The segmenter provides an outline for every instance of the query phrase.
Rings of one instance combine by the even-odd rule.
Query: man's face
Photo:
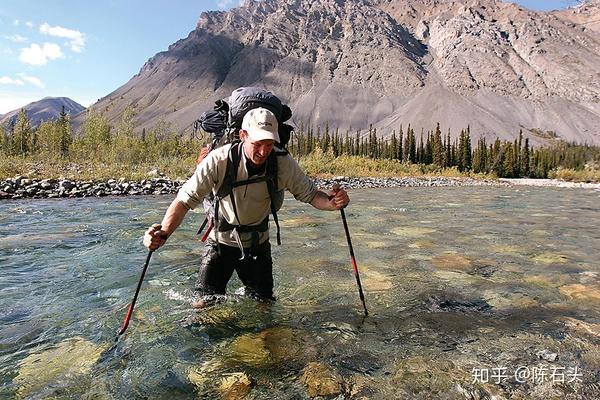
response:
[[[240,130],[240,138],[243,142],[243,147],[246,157],[250,159],[253,164],[257,165],[261,165],[265,163],[269,155],[273,149],[275,142],[269,139],[253,142],[249,138],[247,134],[244,130]]]

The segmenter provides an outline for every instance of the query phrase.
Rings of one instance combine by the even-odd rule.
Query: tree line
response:
[[[171,158],[194,157],[198,150],[198,144],[181,138],[171,124],[160,119],[151,130],[142,129],[141,135],[135,132],[136,128],[134,108],[130,106],[125,109],[119,122],[113,127],[104,115],[88,111],[80,133],[74,136],[70,118],[63,108],[57,120],[42,122],[36,129],[32,128],[31,123],[24,110],[20,111],[12,127],[0,126],[1,152],[6,156],[18,156],[31,159],[130,164],[152,163],[157,160],[163,160]]]
[[[367,132],[340,133],[338,129],[332,130],[327,124],[324,129],[301,125],[294,132],[287,146],[292,155],[299,158],[309,155],[317,150],[335,157],[343,155],[393,160],[403,163],[427,165],[437,169],[455,168],[462,172],[484,173],[513,178],[520,177],[547,178],[550,172],[559,168],[582,170],[588,165],[597,165],[600,161],[600,147],[556,141],[553,145],[533,148],[520,131],[515,141],[503,141],[496,139],[489,143],[482,136],[473,146],[469,127],[463,130],[454,139],[449,130],[443,135],[438,122],[433,131],[420,131],[418,136],[410,125],[404,130],[402,126],[386,138],[380,137],[376,128],[370,127]],[[133,165],[178,159],[194,159],[199,150],[208,140],[208,133],[197,137],[181,138],[170,123],[160,119],[151,130],[143,129],[139,131],[136,126],[134,107],[128,106],[115,127],[111,126],[107,118],[101,114],[88,111],[79,135],[73,134],[70,118],[63,109],[56,121],[42,122],[38,128],[33,128],[24,110],[20,111],[12,127],[0,126],[1,153],[5,156],[16,156],[46,160],[57,160],[83,162],[128,164]]]
[[[530,145],[528,137],[524,139],[522,130],[514,141],[502,141],[497,138],[489,144],[484,137],[479,138],[473,147],[469,126],[461,131],[457,138],[452,139],[450,130],[443,136],[438,122],[434,131],[425,132],[422,129],[418,137],[409,124],[405,133],[401,125],[397,133],[395,129],[388,138],[379,137],[376,129],[371,126],[367,132],[362,134],[358,131],[352,134],[348,131],[340,135],[338,128],[332,131],[327,124],[324,129],[300,126],[291,137],[288,148],[294,156],[299,157],[309,155],[318,148],[324,153],[328,153],[336,157],[341,155],[360,156],[376,159],[388,159],[406,163],[432,165],[440,169],[455,168],[462,172],[486,173],[509,178],[529,177],[534,178],[547,178],[550,171],[560,168],[582,170],[589,164],[596,165],[600,162],[600,147],[558,141],[552,145],[534,148]]]

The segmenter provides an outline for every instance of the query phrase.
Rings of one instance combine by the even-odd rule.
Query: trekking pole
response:
[[[120,328],[117,335],[116,340],[125,332],[129,324],[135,305],[138,295],[140,291],[143,280],[153,252],[151,249],[148,253],[143,269],[138,282],[134,297],[129,307],[123,323]]]
[[[343,207],[340,211],[343,224],[348,245],[351,258],[351,262],[353,267],[353,270],[356,280],[358,286],[359,294],[364,310],[365,316],[368,316],[368,312],[366,306],[365,300],[359,275],[359,273],[354,253],[350,235],[344,210]],[[334,186],[334,191],[338,191],[340,187],[337,182]]]

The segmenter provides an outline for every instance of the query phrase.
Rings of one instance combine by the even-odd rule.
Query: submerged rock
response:
[[[386,291],[392,288],[393,284],[390,277],[376,270],[372,266],[359,265],[360,277],[363,285],[367,291]]]
[[[436,232],[434,229],[421,227],[398,227],[390,230],[393,234],[404,237],[411,238],[417,238],[424,237]]]
[[[493,395],[488,388],[484,388],[481,384],[474,387],[472,375],[458,367],[453,361],[445,359],[430,359],[420,356],[416,356],[402,360],[398,363],[396,372],[391,379],[397,398],[430,398],[442,398],[447,399],[462,398],[489,398]],[[483,395],[480,397],[475,395]]]
[[[568,262],[569,258],[563,255],[547,252],[543,253],[537,255],[532,258],[536,263],[549,264],[564,264]]]
[[[215,375],[220,371],[224,369],[224,366],[222,362],[218,360],[208,360],[199,367],[200,368],[195,367],[188,370],[187,377],[189,382],[202,389],[209,385],[214,383],[215,379]]]
[[[473,299],[469,300],[465,299],[452,298],[436,296],[431,296],[429,299],[430,306],[428,307],[434,312],[460,312],[464,313],[471,312],[484,312],[490,310],[490,305],[485,300],[479,299]]]
[[[459,254],[451,253],[447,253],[442,255],[434,257],[431,262],[436,268],[441,269],[446,269],[463,271],[467,271],[471,269],[473,265],[471,260],[464,256]]]
[[[565,325],[575,331],[582,333],[588,334],[596,337],[600,337],[600,324],[589,323],[574,318],[568,317],[564,317]]]
[[[558,358],[558,354],[554,353],[549,350],[545,349],[537,352],[536,355],[539,358],[547,361],[552,362],[556,361]]]
[[[291,328],[281,327],[270,328],[258,333],[242,335],[234,340],[230,347],[231,356],[234,360],[253,367],[265,367],[275,363],[279,363],[285,361],[293,361],[300,357],[305,357],[315,353],[314,348],[304,340],[301,340],[302,336]]]
[[[559,287],[563,285],[567,282],[567,277],[562,275],[534,275],[525,277],[525,282],[538,287],[546,289],[551,289]]]
[[[80,337],[76,337],[63,341],[53,348],[40,353],[32,353],[20,362],[18,368],[18,375],[12,380],[17,387],[17,396],[21,398],[27,397],[51,385],[55,385],[62,381],[71,381],[88,373],[99,358],[102,353],[108,346],[100,346]]]
[[[335,396],[340,394],[342,390],[343,380],[341,376],[330,367],[318,362],[310,362],[304,369],[300,381],[306,385],[309,397],[322,396]]]
[[[483,292],[484,300],[497,311],[509,311],[515,309],[524,309],[539,306],[538,301],[524,294],[518,293],[495,292],[490,290]]]
[[[242,372],[238,372],[234,373],[231,373],[221,378],[219,389],[222,399],[227,400],[233,400],[245,398],[250,392],[252,383],[248,376]]]
[[[587,286],[582,284],[571,284],[569,285],[561,286],[559,289],[560,293],[564,295],[572,298],[577,300],[588,301],[600,301],[600,289],[596,287]]]

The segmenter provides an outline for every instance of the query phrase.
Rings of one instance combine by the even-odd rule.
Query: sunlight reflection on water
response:
[[[132,296],[145,255],[140,239],[145,228],[159,220],[171,197],[150,197],[0,202],[0,321],[0,397],[33,396],[187,398],[239,398],[246,393],[253,398],[307,398],[314,395],[378,398],[465,398],[492,396],[561,396],[574,392],[585,398],[597,397],[600,366],[600,246],[598,194],[592,191],[543,188],[464,187],[354,190],[347,215],[370,316],[363,317],[339,213],[323,213],[287,198],[281,213],[283,247],[273,246],[276,303],[265,305],[233,294],[241,283],[234,277],[226,302],[201,312],[191,311],[189,304],[201,250],[195,231],[202,218],[197,211],[153,258],[128,332],[118,345],[100,358],[89,359],[110,347]],[[550,377],[518,381],[512,373],[519,367],[576,370],[582,374],[572,382],[551,382]],[[507,377],[500,384],[473,374],[505,367]]]

